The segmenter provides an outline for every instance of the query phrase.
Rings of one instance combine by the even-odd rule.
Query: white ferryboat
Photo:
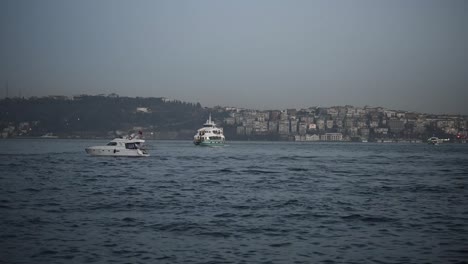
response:
[[[194,139],[193,141],[195,145],[206,146],[223,146],[225,142],[225,137],[223,133],[223,129],[221,128],[216,127],[215,123],[211,120],[211,115],[210,113],[209,118],[203,126],[202,128],[198,129],[196,134],[194,135]]]
[[[116,138],[111,141],[104,146],[93,146],[86,148],[86,152],[91,155],[96,156],[115,156],[138,157],[146,157],[150,155],[144,147],[144,140],[138,135],[131,134],[133,135],[128,136],[124,138]]]

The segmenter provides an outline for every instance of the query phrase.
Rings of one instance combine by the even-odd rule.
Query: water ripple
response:
[[[86,156],[83,148],[96,142],[67,140],[47,141],[7,141],[0,141],[3,147],[14,152],[0,153],[0,245],[2,249],[0,263],[464,263],[468,257],[468,212],[465,205],[468,198],[468,145],[445,145],[435,149],[423,144],[306,144],[251,142],[233,142],[225,148],[200,148],[184,141],[151,142],[153,156],[144,159],[98,158]]]

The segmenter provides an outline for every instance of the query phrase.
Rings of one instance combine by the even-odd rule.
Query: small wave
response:
[[[177,257],[173,256],[160,256],[162,257],[157,257],[154,259],[161,260],[174,259]]]
[[[51,255],[59,254],[58,253],[58,251],[52,250],[42,250],[42,251],[35,255],[36,256]]]
[[[160,224],[156,224],[149,226],[149,227],[153,229],[163,231],[178,232],[182,232],[196,230],[205,230],[206,228],[194,223],[187,223],[184,222],[180,223]]]
[[[39,189],[31,188],[25,188],[27,189],[23,189],[23,191],[32,192],[40,192],[40,190]]]
[[[309,218],[309,214],[301,213],[291,213],[283,216],[286,218],[291,219],[307,219]]]
[[[53,257],[57,259],[61,259],[70,260],[75,258],[75,256],[73,255],[61,255]]]
[[[51,223],[47,221],[46,221],[39,217],[35,217],[30,219],[27,221],[31,224],[42,224]]]
[[[205,236],[208,236],[220,238],[227,238],[233,235],[231,234],[233,233],[225,232],[202,232],[195,235]]]
[[[304,171],[309,171],[308,169],[304,168],[303,168],[290,167],[286,169],[290,171],[295,171],[299,172]]]
[[[118,245],[114,243],[110,243],[112,244],[104,244],[101,246],[107,247],[111,247],[109,248],[115,247]]]
[[[347,220],[359,220],[365,222],[392,222],[396,220],[396,219],[380,216],[382,217],[369,216],[365,216],[358,214],[352,214],[350,215],[341,217],[342,219]]]
[[[468,249],[464,248],[465,249],[450,249],[446,251],[452,253],[464,254],[468,254]],[[461,263],[463,263],[462,261]]]
[[[202,181],[202,183],[213,185],[218,185],[222,183],[220,181],[212,180],[205,180],[207,181]]]
[[[345,170],[332,170],[329,172],[333,173],[342,174],[351,174],[352,172],[353,171]]]
[[[224,168],[216,171],[219,173],[226,174],[230,174],[237,173],[237,172],[229,168]]]
[[[200,158],[198,156],[194,155],[192,156],[180,156],[176,157],[176,159],[181,160],[185,160],[189,161],[194,160],[199,160]]]
[[[251,159],[247,157],[235,156],[229,156],[228,159],[237,160],[242,161],[249,160]]]
[[[289,207],[302,206],[302,205],[299,201],[295,199],[291,199],[284,202],[278,203],[272,206],[274,208],[282,208]]]
[[[234,217],[237,215],[230,213],[224,213],[220,214],[213,215],[215,216],[213,217],[224,217],[222,218],[230,217]]]
[[[134,252],[132,251],[127,250],[123,249],[119,249],[121,250],[114,250],[111,252],[118,255],[122,255],[131,254]]]
[[[280,159],[283,158],[287,160],[308,160],[315,159],[319,158],[319,156],[313,155],[293,155],[291,156],[286,156],[280,157]]]
[[[82,181],[89,182],[94,182],[98,180],[97,178],[87,178]]]
[[[284,247],[292,245],[290,242],[285,242],[283,243],[279,243],[271,244],[268,246],[273,247]]]
[[[309,215],[312,217],[319,218],[326,218],[331,216],[332,215],[318,213],[314,213]]]
[[[420,192],[435,193],[448,193],[449,191],[446,187],[440,186],[429,186],[421,185],[417,185],[415,186],[411,186],[409,189],[410,192],[416,193]]]
[[[250,206],[242,205],[233,205],[235,206],[231,206],[231,208],[235,209],[246,210],[244,209],[248,209],[252,208]]]
[[[255,215],[252,214],[250,213],[246,214],[239,215],[241,216],[239,217],[245,218],[249,218]]]
[[[280,172],[276,171],[265,170],[255,169],[247,169],[249,170],[244,170],[243,173],[254,174],[254,175],[269,174],[276,174]]]

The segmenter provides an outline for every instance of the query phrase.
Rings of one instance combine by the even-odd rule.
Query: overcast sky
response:
[[[0,0],[0,66],[1,98],[5,97],[7,80],[10,96],[66,95],[116,93],[122,96],[164,97],[199,103],[205,106],[223,105],[260,109],[276,109],[339,105],[380,106],[388,108],[433,113],[455,113],[468,114],[468,1],[392,0],[315,1],[311,0],[236,0],[230,1],[214,0],[122,1]]]

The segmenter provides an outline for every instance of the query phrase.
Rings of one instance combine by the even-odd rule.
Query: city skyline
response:
[[[215,109],[219,108],[226,109],[231,109],[266,112],[271,111],[286,111],[294,109],[295,110],[302,110],[322,108],[335,108],[350,107],[358,109],[365,109],[367,108],[372,109],[379,108],[390,111],[420,114],[426,115],[451,116],[468,116],[468,114],[443,112],[443,113],[416,111],[405,109],[393,108],[382,105],[367,104],[365,105],[341,104],[329,105],[310,105],[302,107],[287,107],[281,108],[277,107],[269,108],[242,107],[237,105],[224,105],[218,104],[208,105],[204,105],[199,102],[181,100],[177,98],[172,98],[153,96],[146,97],[140,96],[128,96],[113,93],[109,94],[86,94],[64,95],[56,94],[37,96],[21,96],[12,94],[8,97],[0,97],[0,100],[9,99],[17,99],[26,100],[47,98],[57,100],[74,100],[75,98],[90,97],[103,97],[120,98],[118,97],[127,98],[142,98],[140,99],[159,98],[167,102],[178,102],[192,104],[200,103],[201,107]],[[142,107],[146,107],[143,104]]]
[[[192,133],[208,116],[225,128],[229,138],[246,139],[250,137],[266,140],[326,141],[416,142],[421,142],[431,136],[443,137],[449,141],[463,143],[467,137],[467,122],[468,116],[419,113],[376,107],[335,106],[331,107],[312,107],[305,109],[271,109],[267,111],[229,107],[204,108],[199,104],[162,98],[122,97],[112,94],[108,96],[101,95],[97,96],[84,95],[71,97],[56,96],[29,98],[17,98],[6,100],[0,100],[1,114],[1,138],[38,136],[51,131],[63,137],[97,137],[125,130],[140,131],[153,135],[157,131],[162,132],[161,139],[182,139],[190,138]]]
[[[147,1],[128,2],[122,1],[40,1],[2,1],[0,5],[0,32],[4,38],[1,44],[0,82],[8,86],[10,96],[31,96],[117,93],[122,96],[162,97],[200,103],[205,106],[223,105],[255,109],[278,109],[341,105],[380,106],[391,109],[440,114],[468,114],[468,105],[464,102],[468,95],[468,37],[465,33],[468,29],[467,3],[463,1],[399,1],[385,2],[363,1],[296,1],[292,2],[278,1],[199,1],[195,2]]]

